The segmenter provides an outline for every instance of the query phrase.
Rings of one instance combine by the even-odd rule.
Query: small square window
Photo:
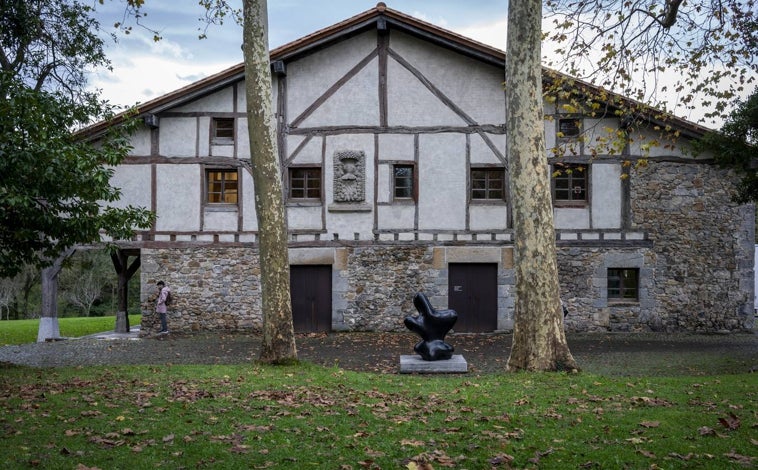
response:
[[[234,118],[213,118],[212,123],[212,143],[217,144],[233,144],[235,132],[234,133],[235,123]]]
[[[577,118],[559,118],[558,121],[558,138],[571,138],[579,136],[581,132],[581,119]]]
[[[505,201],[505,173],[503,168],[486,169],[480,168],[472,168],[470,180],[471,184],[471,200],[494,200]]]
[[[238,204],[238,174],[236,170],[206,170],[206,186],[207,202],[211,204]]]
[[[395,199],[415,199],[414,182],[414,165],[393,165],[393,184],[394,186],[393,195]]]
[[[587,204],[588,198],[588,165],[576,164],[554,163],[553,167],[552,190],[553,201],[557,205],[568,205],[583,206]]]
[[[639,299],[639,268],[609,268],[607,272],[607,297],[610,302],[622,302],[626,301],[637,302]]]
[[[289,199],[302,199],[321,200],[321,168],[289,168]]]

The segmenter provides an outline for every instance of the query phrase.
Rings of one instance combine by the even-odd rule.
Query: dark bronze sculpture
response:
[[[444,341],[444,337],[454,325],[457,319],[457,313],[453,310],[435,310],[425,295],[419,291],[414,297],[414,305],[418,312],[418,316],[408,316],[404,319],[404,323],[407,328],[420,336],[422,340],[414,346],[414,351],[427,361],[445,360],[452,358],[454,347]]]

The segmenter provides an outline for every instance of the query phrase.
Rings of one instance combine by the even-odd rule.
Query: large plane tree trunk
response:
[[[551,371],[576,369],[577,365],[569,350],[563,328],[563,316],[560,304],[554,226],[548,165],[545,147],[543,113],[541,51],[541,0],[521,0],[509,3],[506,63],[507,153],[508,169],[515,235],[516,302],[513,344],[507,366],[508,371],[529,370]]]
[[[276,137],[276,122],[273,112],[271,75],[267,33],[268,25],[266,0],[244,0],[243,53],[244,57],[248,126],[250,141],[252,171],[255,193],[255,202],[258,224],[262,298],[263,336],[260,361],[270,363],[287,363],[297,359],[291,307],[286,215],[284,208],[281,175]]]

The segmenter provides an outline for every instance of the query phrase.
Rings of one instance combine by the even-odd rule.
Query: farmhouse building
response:
[[[412,294],[423,290],[437,308],[453,308],[460,314],[455,332],[509,331],[513,326],[514,295],[513,232],[505,153],[504,53],[379,4],[373,9],[271,51],[274,108],[288,221],[294,323],[297,331],[403,330],[402,318],[413,311]],[[575,331],[737,331],[747,328],[753,312],[754,215],[752,206],[738,206],[730,200],[736,176],[706,158],[687,155],[686,142],[703,134],[704,128],[667,115],[665,123],[651,111],[638,117],[634,128],[609,104],[603,113],[585,114],[558,101],[545,100],[547,154],[554,173],[552,185],[562,300],[567,307],[566,328]],[[243,64],[238,65],[139,106],[143,127],[133,135],[131,155],[116,169],[111,183],[123,190],[122,204],[149,207],[158,215],[153,227],[120,244],[124,265],[129,256],[140,256],[143,301],[161,278],[171,285],[175,301],[169,319],[171,330],[256,330],[261,326],[257,236],[265,228],[257,225],[247,125]],[[661,137],[664,126],[679,135],[671,145],[648,145]],[[607,147],[597,143],[612,135],[624,135],[626,145]],[[146,310],[142,329],[150,333],[158,320]],[[101,123],[86,131],[95,139],[110,124]],[[548,149],[568,143],[571,148],[558,156]],[[634,168],[641,158],[649,164]]]

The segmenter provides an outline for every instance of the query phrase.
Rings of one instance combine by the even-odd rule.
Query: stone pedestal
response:
[[[420,355],[400,355],[400,373],[438,374],[443,373],[467,373],[467,362],[462,355],[454,355],[449,359],[445,360],[427,361],[423,360]]]

